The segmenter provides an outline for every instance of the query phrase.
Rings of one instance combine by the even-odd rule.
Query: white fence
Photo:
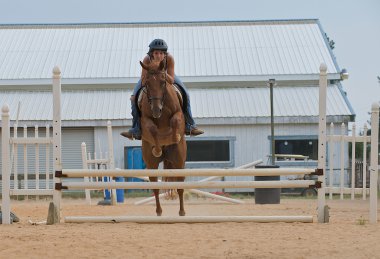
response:
[[[353,123],[352,130],[352,135],[350,136],[344,134],[346,125],[344,124],[340,125],[342,134],[339,135],[333,134],[335,131],[333,122],[330,125],[330,135],[327,136],[328,154],[329,160],[328,169],[326,173],[328,184],[325,191],[329,193],[329,198],[332,199],[334,194],[340,194],[340,199],[344,199],[344,194],[351,194],[351,200],[355,199],[355,195],[361,194],[360,195],[364,201],[369,193],[369,190],[366,185],[369,174],[367,174],[367,150],[367,144],[371,143],[371,136],[367,136],[367,127],[365,124],[363,135],[356,135],[356,125]],[[356,155],[360,155],[363,167],[362,170],[362,177],[361,179],[363,183],[361,188],[356,187],[357,180],[356,177],[356,169],[358,164],[356,159]],[[351,144],[351,168],[345,168],[347,157],[349,144]],[[362,154],[356,154],[356,143],[363,143],[363,149]],[[338,147],[340,155],[339,165],[334,164],[335,159],[333,158]],[[334,170],[334,168],[339,168],[339,170]],[[347,178],[351,175],[351,179]]]
[[[110,121],[108,121],[107,124],[108,153],[107,151],[104,155],[101,151],[98,155],[95,151],[93,154],[87,152],[86,145],[84,142],[81,144],[82,154],[82,159],[83,169],[97,170],[102,169],[115,169],[114,162],[113,140],[112,137],[112,126]],[[99,177],[84,177],[84,182],[99,182]],[[85,192],[86,200],[88,204],[91,204],[91,193],[89,189],[86,189]],[[111,201],[113,205],[116,204],[116,189],[111,190]],[[111,177],[107,176],[107,181],[113,181]],[[104,178],[100,179],[103,180]]]
[[[52,151],[52,139],[50,136],[50,128],[47,124],[44,136],[41,135],[37,126],[34,127],[34,137],[28,136],[28,129],[24,125],[22,137],[18,135],[18,126],[15,122],[13,126],[13,137],[10,136],[10,129],[9,112],[6,106],[3,107],[2,124],[2,163],[9,167],[10,176],[9,183],[9,191],[9,195],[26,195],[30,196],[47,195],[53,195],[53,182]],[[1,186],[3,189],[4,180],[3,178]]]

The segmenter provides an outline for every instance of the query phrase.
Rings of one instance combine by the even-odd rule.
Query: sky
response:
[[[349,75],[349,79],[342,82],[344,90],[356,114],[357,127],[363,128],[363,124],[369,120],[371,104],[380,101],[380,83],[376,76],[380,76],[380,0],[346,0],[342,1],[334,0],[215,0],[192,0],[188,1],[174,0],[137,0],[133,1],[125,0],[0,0],[0,24],[61,23],[104,23],[182,21],[261,20],[286,19],[303,19],[316,18],[320,20],[322,27],[327,34],[335,43],[334,53],[340,68],[347,68]]]

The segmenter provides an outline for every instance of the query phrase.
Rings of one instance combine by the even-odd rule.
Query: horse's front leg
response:
[[[162,150],[159,143],[158,138],[158,129],[154,122],[148,118],[144,117],[142,117],[142,125],[148,130],[149,136],[146,140],[154,145],[152,149],[152,154],[156,157],[161,157],[162,153]],[[143,133],[143,137],[144,139],[144,135]]]
[[[170,123],[172,130],[172,138],[175,143],[179,143],[181,139],[181,126],[183,123],[184,125],[182,112],[176,112],[172,117],[170,121]]]
[[[160,204],[159,195],[159,191],[158,189],[154,189],[153,191],[155,196],[156,204],[156,212],[157,216],[161,216],[162,214],[162,209]],[[157,182],[158,180],[158,178],[156,177],[149,177],[151,183],[152,182]]]
[[[184,189],[177,189],[177,190],[179,197],[180,205],[179,216],[185,216],[186,212],[185,214],[184,205],[184,200],[183,196],[184,192]],[[179,181],[177,182],[182,181],[183,183],[184,179],[184,178],[183,178],[176,179]]]
[[[184,193],[184,189],[177,189],[177,190],[179,197],[180,205],[179,216],[185,216],[186,212],[185,214],[184,205],[183,195]]]

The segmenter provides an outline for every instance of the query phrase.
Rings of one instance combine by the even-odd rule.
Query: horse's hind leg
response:
[[[155,196],[156,206],[156,212],[157,216],[161,216],[162,214],[162,209],[160,204],[159,195],[159,191],[158,189],[154,189],[153,191]],[[151,183],[152,182],[157,182],[158,178],[156,177],[149,177]]]

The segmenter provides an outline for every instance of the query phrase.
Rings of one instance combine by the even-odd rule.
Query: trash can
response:
[[[258,204],[280,204],[280,198],[281,188],[255,188],[255,203]],[[255,176],[255,181],[278,181],[280,180],[280,176]],[[279,168],[279,166],[275,165],[264,165],[260,166],[258,165],[254,167],[259,169],[266,168]]]
[[[117,189],[116,191],[116,195],[117,203],[124,203],[124,189]],[[124,177],[115,177],[115,181],[118,182],[123,182],[125,181]]]

